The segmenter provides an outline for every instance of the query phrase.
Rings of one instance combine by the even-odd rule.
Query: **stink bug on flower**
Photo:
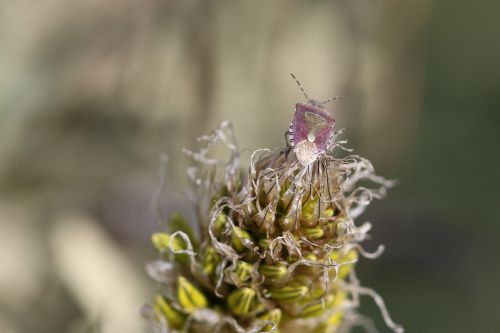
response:
[[[312,99],[310,99],[298,79],[291,73],[292,78],[294,79],[307,99],[307,103],[297,103],[295,107],[295,112],[293,120],[287,133],[289,144],[295,152],[298,160],[301,165],[306,166],[314,162],[318,157],[327,152],[331,145],[333,140],[334,134],[333,128],[336,120],[325,110],[325,104],[329,102],[341,98],[339,97],[333,97],[322,102]]]

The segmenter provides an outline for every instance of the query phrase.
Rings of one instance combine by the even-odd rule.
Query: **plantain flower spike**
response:
[[[374,174],[374,168],[368,160],[356,155],[337,157],[345,142],[336,140],[341,131],[333,132],[334,119],[324,109],[323,104],[313,100],[297,104],[295,116],[288,132],[287,146],[276,150],[259,149],[251,155],[247,172],[240,165],[240,154],[231,123],[225,121],[209,134],[198,138],[202,145],[199,151],[183,150],[195,163],[187,171],[197,196],[192,198],[196,219],[188,222],[179,214],[174,214],[169,221],[161,221],[162,230],[151,237],[160,259],[147,265],[148,272],[158,283],[158,294],[152,304],[144,306],[144,315],[149,319],[154,332],[217,332],[221,333],[296,332],[333,333],[350,331],[354,326],[367,325],[368,319],[357,312],[361,296],[369,296],[375,301],[387,326],[394,332],[403,332],[403,328],[392,321],[382,298],[373,290],[361,285],[354,271],[358,258],[375,258],[383,252],[382,245],[373,254],[362,249],[361,244],[368,236],[371,223],[354,223],[373,198],[382,198],[392,182]],[[227,161],[217,160],[210,149],[217,144],[225,146],[231,154]]]

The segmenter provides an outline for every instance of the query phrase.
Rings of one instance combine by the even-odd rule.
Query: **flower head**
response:
[[[333,151],[337,148],[343,148],[341,141],[334,141],[339,132],[332,133],[331,143],[326,151],[307,163],[303,163],[292,145],[277,151],[259,149],[252,154],[248,172],[243,172],[239,164],[240,156],[231,124],[224,121],[217,129],[199,139],[204,144],[198,152],[184,150],[197,164],[187,171],[196,189],[196,207],[199,230],[197,237],[183,217],[177,214],[170,219],[170,231],[153,234],[152,242],[161,255],[161,260],[148,265],[150,273],[162,287],[151,307],[146,310],[158,331],[187,332],[311,332],[320,333],[348,331],[350,327],[363,323],[363,317],[356,312],[360,295],[371,295],[381,308],[386,323],[396,332],[402,332],[402,328],[391,320],[380,297],[370,289],[361,287],[353,269],[360,256],[372,258],[382,253],[382,246],[374,253],[368,253],[360,246],[371,228],[369,223],[357,225],[354,221],[374,198],[381,198],[392,182],[375,175],[371,163],[362,157],[351,155],[344,158],[334,158]],[[210,147],[219,141],[231,150],[230,159],[224,163],[210,156]],[[374,188],[357,186],[360,181],[371,182]]]

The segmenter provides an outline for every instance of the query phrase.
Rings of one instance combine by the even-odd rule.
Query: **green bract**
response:
[[[259,150],[252,154],[248,171],[244,173],[239,164],[239,153],[230,124],[225,122],[210,134],[199,139],[205,144],[199,152],[185,151],[197,164],[188,171],[198,195],[194,200],[193,209],[198,213],[196,221],[186,221],[178,213],[172,216],[167,232],[155,233],[152,240],[162,259],[149,265],[150,274],[159,282],[160,290],[153,307],[145,308],[157,332],[233,332],[242,333],[271,332],[308,332],[323,333],[346,332],[361,321],[356,311],[360,295],[373,296],[388,326],[396,332],[402,332],[402,328],[391,320],[381,298],[372,290],[361,286],[354,273],[354,266],[360,256],[372,258],[380,254],[382,247],[374,253],[366,253],[359,244],[366,239],[371,226],[368,222],[360,225],[353,223],[373,198],[381,198],[391,183],[373,173],[373,168],[369,161],[356,155],[339,158],[333,157],[333,151],[321,156],[309,166],[299,164],[293,150],[287,147],[277,151]],[[210,146],[221,142],[229,148],[232,157],[224,163],[210,156]],[[358,187],[360,181],[373,184],[374,188]],[[199,227],[196,233],[189,225]]]

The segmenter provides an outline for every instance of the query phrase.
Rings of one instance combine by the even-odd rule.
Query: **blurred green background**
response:
[[[143,271],[144,262],[156,258],[147,239],[156,226],[151,201],[158,184],[157,172],[160,152],[169,154],[169,195],[164,210],[189,212],[183,198],[187,160],[180,151],[182,147],[195,148],[195,138],[225,120],[233,121],[241,148],[251,149],[283,146],[283,135],[293,115],[293,105],[304,98],[288,73],[295,72],[311,96],[320,99],[342,94],[343,100],[328,107],[337,120],[337,128],[345,128],[350,147],[373,161],[379,174],[400,180],[385,200],[375,202],[362,219],[373,222],[373,237],[366,248],[373,249],[382,242],[387,250],[379,261],[362,260],[358,267],[361,282],[381,292],[395,320],[412,332],[499,332],[500,317],[497,313],[500,288],[498,196],[500,165],[497,133],[500,120],[500,2],[488,1],[419,0],[279,1],[113,0],[47,1],[1,0],[0,5],[0,333],[38,332],[146,332],[137,311],[156,288]],[[363,299],[363,312],[373,317],[380,332],[387,332],[371,299]]]

